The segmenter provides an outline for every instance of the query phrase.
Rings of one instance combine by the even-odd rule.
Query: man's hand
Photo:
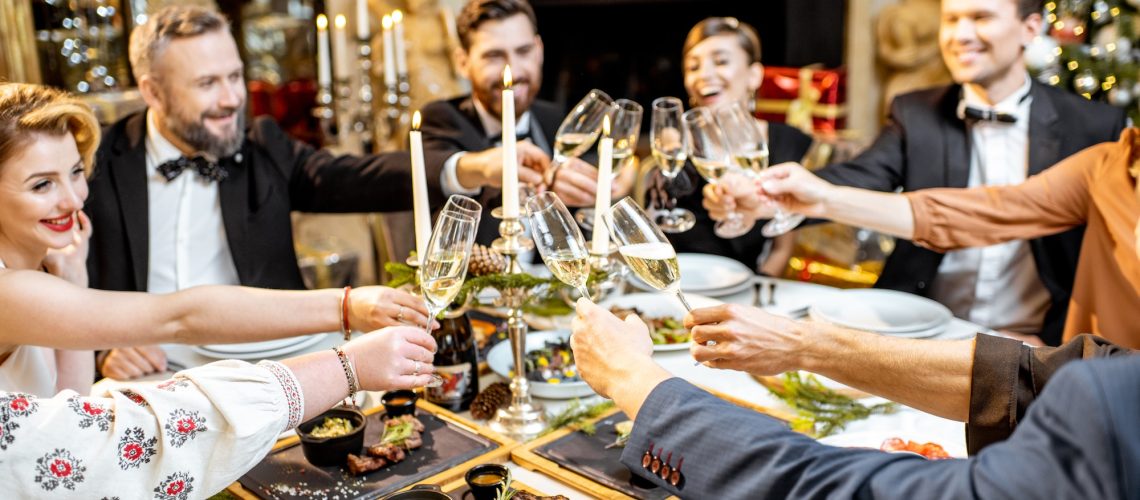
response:
[[[770,204],[762,203],[758,183],[755,179],[739,173],[730,173],[715,184],[707,184],[703,190],[703,199],[702,204],[709,213],[711,218],[718,221],[727,219],[729,213],[735,210],[745,218],[754,219],[767,219],[773,217],[775,210]]]
[[[456,176],[461,186],[468,189],[476,189],[482,187],[489,187],[500,188],[502,183],[502,171],[503,159],[501,146],[477,152],[470,152],[460,157],[456,166]],[[523,141],[516,144],[516,152],[520,166],[519,171],[519,180],[521,184],[542,185],[542,174],[550,165],[550,159],[546,153],[529,141]]]
[[[578,158],[570,158],[562,164],[554,174],[554,180],[551,190],[555,192],[568,207],[594,206],[597,192],[597,178],[598,172],[597,168]]]
[[[150,374],[164,372],[167,368],[167,359],[164,351],[158,346],[141,346],[135,347],[113,349],[107,352],[101,366],[101,372],[106,377],[122,381],[130,380]]]
[[[740,370],[755,375],[772,375],[801,368],[801,356],[806,345],[811,342],[809,327],[803,323],[770,314],[760,309],[734,304],[725,304],[719,306],[692,310],[685,318],[685,326],[691,330],[693,342],[690,349],[694,359],[713,368]],[[715,345],[705,345],[711,341],[715,341]]]
[[[571,344],[578,371],[583,378],[600,396],[612,398],[616,386],[626,383],[644,367],[655,364],[652,360],[653,347],[648,328],[636,314],[628,315],[623,322],[607,310],[598,306],[586,299],[580,299],[577,304],[577,315],[572,322]]]
[[[836,187],[807,170],[799,164],[788,162],[764,170],[759,176],[761,201],[768,203],[778,203],[784,210],[816,217],[827,217],[827,203],[835,198]]]

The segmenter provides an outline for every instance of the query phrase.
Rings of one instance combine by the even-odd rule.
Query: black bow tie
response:
[[[193,169],[203,178],[213,181],[222,181],[228,177],[228,172],[225,167],[218,162],[211,161],[202,156],[188,157],[183,156],[177,159],[168,161],[158,166],[158,170],[167,181],[171,181],[178,177],[185,169]]]
[[[963,110],[964,118],[971,121],[989,121],[1012,124],[1017,122],[1017,116],[1009,113],[999,112],[994,110],[978,108],[966,105]]]

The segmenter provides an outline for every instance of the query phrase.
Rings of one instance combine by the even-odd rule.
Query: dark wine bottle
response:
[[[445,314],[439,321],[442,327],[432,332],[437,344],[437,351],[432,362],[436,371],[443,379],[443,384],[438,387],[427,387],[426,397],[428,401],[454,412],[466,411],[479,391],[477,352],[472,326],[466,314],[450,315]]]

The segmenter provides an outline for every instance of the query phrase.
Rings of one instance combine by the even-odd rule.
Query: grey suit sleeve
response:
[[[1060,375],[1010,441],[992,446],[974,459],[930,461],[913,455],[884,453],[877,450],[830,447],[795,432],[773,418],[727,403],[678,378],[671,379],[656,387],[640,410],[630,441],[622,455],[622,462],[634,471],[683,498],[986,498],[1113,498],[1112,455],[1106,427],[1098,415],[1104,401],[1098,401],[1092,378]],[[674,468],[682,456],[685,481],[679,491],[641,468],[641,456],[652,444],[664,457],[671,452]]]
[[[906,161],[905,106],[896,99],[892,104],[889,120],[871,146],[866,150],[848,162],[829,165],[814,172],[820,177],[834,184],[855,187],[877,191],[892,191],[904,184],[905,175],[907,166]]]

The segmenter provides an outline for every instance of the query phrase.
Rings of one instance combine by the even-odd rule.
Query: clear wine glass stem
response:
[[[588,300],[592,300],[591,296],[589,293],[588,288],[584,285],[578,287],[578,290],[580,294]]]
[[[682,291],[678,290],[676,293],[678,298],[682,303],[686,310],[690,312],[692,311],[692,307],[688,302]]]
[[[438,313],[438,311],[432,308],[430,301],[425,301],[429,312],[427,324],[425,331],[430,337],[432,331],[432,322]],[[442,377],[437,374],[432,374],[431,376],[432,380],[423,387],[427,388],[433,388],[442,386],[443,382]]]

